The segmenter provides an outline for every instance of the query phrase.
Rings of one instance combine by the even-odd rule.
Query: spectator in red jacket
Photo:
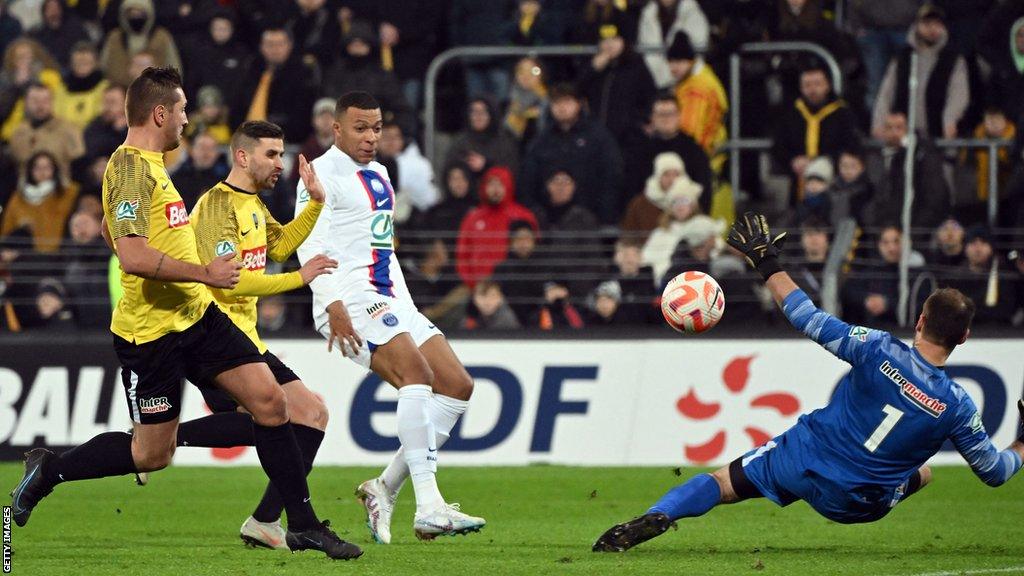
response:
[[[489,276],[497,264],[507,257],[509,224],[515,220],[526,220],[536,231],[539,227],[533,212],[514,201],[514,183],[511,171],[503,166],[496,166],[487,170],[481,179],[479,187],[480,205],[468,213],[462,221],[456,248],[456,269],[461,278],[471,289],[476,282]]]

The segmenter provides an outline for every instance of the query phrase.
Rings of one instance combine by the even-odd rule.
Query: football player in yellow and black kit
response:
[[[207,286],[229,290],[239,282],[241,266],[231,252],[202,265],[197,252],[196,238],[185,208],[163,165],[163,153],[177,148],[187,119],[180,75],[174,68],[148,68],[127,88],[126,109],[129,127],[125,143],[112,154],[104,176],[102,195],[105,215],[105,237],[114,244],[120,262],[123,296],[113,314],[111,326],[134,433],[106,432],[58,456],[42,447],[26,454],[26,474],[12,493],[14,518],[19,526],[25,525],[37,504],[62,482],[153,471],[168,466],[173,455],[184,377],[192,382],[213,384],[229,393],[252,415],[255,446],[264,470],[280,492],[289,520],[287,541],[293,550],[317,549],[334,558],[349,559],[361,556],[361,549],[338,538],[312,509],[298,442],[289,419],[285,397],[255,344],[215,304]]]
[[[299,155],[299,172],[310,194],[310,203],[292,222],[283,226],[275,220],[259,197],[259,192],[273,188],[283,171],[284,140],[282,128],[266,121],[247,121],[237,129],[231,140],[232,170],[226,178],[201,196],[191,214],[200,260],[208,263],[223,255],[234,253],[242,265],[240,280],[234,288],[211,290],[218,305],[258,348],[285,394],[289,413],[308,474],[323,437],[328,418],[327,408],[280,359],[268,350],[256,331],[258,298],[297,289],[337,266],[336,262],[322,255],[312,258],[298,271],[280,274],[265,274],[267,257],[280,262],[289,258],[310,233],[323,207],[324,193],[311,164]],[[201,389],[207,404],[215,414],[180,424],[177,437],[177,446],[226,447],[253,444],[252,420],[229,395],[214,387],[202,385]],[[240,529],[241,538],[250,545],[288,550],[279,519],[284,506],[273,484],[268,484],[262,500]]]

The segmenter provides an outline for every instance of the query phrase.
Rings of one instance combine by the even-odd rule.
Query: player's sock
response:
[[[440,449],[450,437],[450,433],[461,416],[467,409],[469,402],[434,393],[428,404],[428,416],[434,427],[436,448]],[[397,496],[409,474],[409,469],[405,461],[404,452],[401,446],[380,476],[393,498]]]
[[[721,491],[716,480],[709,474],[701,474],[672,489],[650,508],[647,513],[655,513],[660,512],[666,514],[670,519],[675,520],[686,517],[694,517],[703,515],[720,503],[721,497]]]
[[[405,459],[412,478],[417,504],[417,511],[425,513],[441,507],[445,503],[436,485],[436,446],[433,428],[428,415],[427,406],[432,395],[431,388],[426,385],[407,385],[399,389],[397,409],[398,435],[403,447]]]
[[[252,446],[254,442],[252,417],[246,413],[234,411],[213,414],[193,420],[180,423],[177,432],[177,446],[185,446],[219,448],[228,448],[238,446]]]
[[[302,454],[302,458],[307,476],[311,470],[317,452],[325,434],[323,431],[303,425],[293,424],[294,433]],[[255,520],[266,523],[273,522],[279,518],[284,508],[284,504],[279,492],[272,483],[268,483],[263,497],[252,515]]]
[[[300,451],[292,425],[287,422],[279,426],[264,426],[257,423],[253,425],[255,445],[261,464],[269,479],[280,491],[288,517],[288,527],[290,531],[299,532],[315,528],[319,523],[311,505]]]
[[[108,432],[97,435],[85,443],[63,453],[55,459],[45,472],[51,482],[55,485],[63,481],[71,481],[98,478],[128,474],[137,472],[131,449],[132,436],[124,432]]]

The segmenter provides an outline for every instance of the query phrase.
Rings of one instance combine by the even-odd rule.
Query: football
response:
[[[709,330],[719,322],[723,315],[725,307],[724,293],[714,278],[704,273],[695,271],[687,271],[676,276],[669,281],[663,292],[661,306],[663,315],[667,323],[675,330],[686,333],[699,333]]]

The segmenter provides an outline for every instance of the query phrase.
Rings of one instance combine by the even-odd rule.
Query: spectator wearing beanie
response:
[[[696,55],[689,38],[685,32],[680,32],[675,35],[667,51],[666,56],[673,84],[671,89],[677,100],[680,112],[680,129],[699,143],[707,155],[711,155],[727,140],[727,133],[725,123],[729,105],[724,87],[712,68]]]
[[[156,24],[156,18],[152,0],[123,0],[119,12],[119,26],[108,34],[100,56],[101,66],[106,76],[112,83],[128,86],[134,78],[129,75],[129,66],[132,56],[141,52],[147,52],[153,55],[156,66],[172,66],[181,70],[182,64],[174,39],[168,30]]]
[[[910,105],[915,106],[918,129],[934,139],[955,137],[957,133],[957,125],[966,111],[971,98],[966,60],[950,44],[943,10],[931,4],[926,4],[919,9],[916,21],[908,33],[908,45],[889,65],[875,101],[872,123],[872,134],[879,139],[887,114],[894,112],[908,113]],[[909,65],[911,51],[918,54],[917,74],[918,86],[914,102],[910,104],[908,82],[910,72]]]
[[[641,56],[635,52],[616,25],[609,25],[602,28],[602,36],[598,46],[598,53],[592,58],[589,66],[585,66],[579,80],[580,89],[587,99],[593,117],[603,124],[617,141],[621,141],[624,137],[644,124],[656,92],[654,82]]]
[[[704,194],[703,187],[689,177],[684,163],[678,154],[671,152],[663,152],[655,157],[653,173],[646,180],[643,193],[633,198],[627,207],[625,215],[620,226],[624,236],[636,239],[642,242],[647,240],[650,233],[661,225],[664,212],[670,195],[688,194],[692,192],[699,205]]]
[[[650,130],[637,130],[632,133],[623,148],[625,163],[632,168],[624,175],[626,192],[631,195],[642,194],[647,180],[654,166],[654,159],[661,153],[674,152],[681,158],[688,176],[710,193],[701,195],[700,201],[702,209],[705,213],[710,213],[712,205],[712,185],[713,175],[708,156],[698,143],[689,135],[680,130],[680,105],[672,94],[662,93],[653,102],[650,112]]]
[[[828,157],[820,156],[809,162],[803,174],[804,192],[803,197],[797,206],[795,224],[801,224],[810,218],[829,222],[831,214],[831,206],[830,189],[833,183],[834,173],[832,162]]]
[[[724,231],[724,223],[701,213],[698,200],[701,190],[700,186],[687,179],[679,178],[664,194],[661,201],[663,212],[660,218],[660,225],[652,231],[642,251],[643,263],[653,266],[655,277],[660,280],[672,263],[672,258],[678,244],[685,241],[691,246],[709,235],[719,234]]]
[[[707,48],[710,31],[708,21],[697,0],[656,0],[648,3],[641,12],[637,44],[643,46],[657,46],[666,47],[680,31],[685,32],[697,49],[702,51]],[[644,58],[659,89],[667,88],[674,83],[665,57],[660,53],[647,53]]]

